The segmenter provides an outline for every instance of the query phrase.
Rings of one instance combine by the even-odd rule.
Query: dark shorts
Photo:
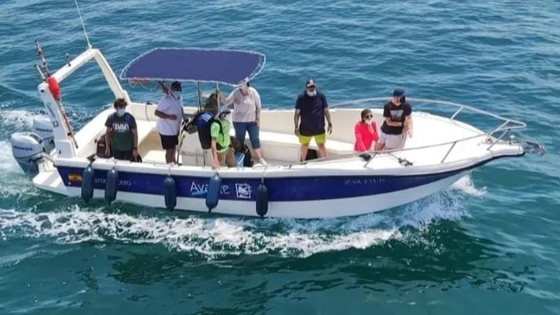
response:
[[[164,135],[160,134],[161,144],[162,142],[162,148],[167,150],[170,149],[175,149],[175,148],[178,144],[178,135]]]
[[[123,160],[132,161],[133,156],[132,151],[133,150],[124,151],[114,150],[113,153],[113,157],[118,160]]]

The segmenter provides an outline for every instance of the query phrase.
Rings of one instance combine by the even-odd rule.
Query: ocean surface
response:
[[[266,69],[252,83],[260,92],[265,108],[292,108],[308,77],[313,77],[332,103],[371,97],[388,97],[395,87],[404,87],[410,97],[431,98],[462,103],[528,123],[524,134],[547,146],[547,155],[495,161],[438,194],[412,204],[378,214],[342,219],[314,220],[246,219],[193,213],[173,214],[158,210],[98,202],[87,205],[77,199],[70,199],[36,190],[12,158],[9,139],[12,132],[30,130],[33,116],[43,112],[37,89],[35,39],[41,43],[53,71],[87,47],[73,0],[0,0],[0,314],[508,314],[560,314],[560,159],[558,155],[560,84],[560,2],[552,0],[450,1],[372,1],[326,0],[321,1],[235,0],[224,1],[82,0],[80,4],[92,45],[101,50],[117,74],[135,57],[157,46],[222,48],[256,50],[267,55]],[[112,103],[113,96],[93,61],[62,83],[63,100],[75,130]],[[160,91],[123,83],[136,101],[158,100]],[[496,123],[476,116],[467,116],[469,123],[490,128]]]

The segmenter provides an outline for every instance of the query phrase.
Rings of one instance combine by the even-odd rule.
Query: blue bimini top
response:
[[[155,81],[209,82],[235,86],[242,82],[246,78],[253,79],[263,70],[266,59],[265,55],[257,52],[234,50],[225,50],[194,48],[156,48],[137,57],[126,66],[120,75],[121,79],[139,79]]]

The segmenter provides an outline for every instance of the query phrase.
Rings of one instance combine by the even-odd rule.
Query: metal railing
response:
[[[491,138],[487,150],[489,150],[505,136],[509,132],[512,130],[522,129],[526,128],[526,124],[520,121],[506,118],[483,110],[477,109],[467,105],[444,101],[416,98],[407,98],[408,101],[414,102],[414,106],[421,104],[435,104],[444,105],[457,108],[449,118],[452,121],[464,122],[455,119],[460,113],[466,110],[500,120],[502,123],[494,129],[476,135],[468,137],[446,142],[414,147],[378,151],[364,152],[361,153],[355,152],[347,154],[332,156],[293,163],[287,163],[283,165],[273,165],[276,166],[292,168],[293,166],[335,161],[359,157],[363,158],[365,161],[364,167],[367,167],[374,158],[380,155],[387,155],[393,157],[406,166],[412,165],[410,162],[403,158],[393,155],[396,153],[440,147],[450,145],[440,163],[444,163],[446,159],[458,143],[480,138]],[[388,100],[388,98],[381,98],[368,98],[348,101],[335,104],[328,106],[332,109],[357,108],[366,108],[358,104],[366,102],[383,102]],[[517,141],[516,143],[536,152],[540,155],[544,154],[544,147],[533,141]],[[143,162],[156,166],[169,167],[169,164],[152,161]],[[198,157],[198,153],[193,153],[181,152],[181,155]],[[501,131],[503,133],[497,138],[493,139],[493,135]],[[413,110],[413,116],[420,111]],[[431,113],[424,111],[419,112],[431,114]],[[513,144],[513,140],[509,140],[510,144]],[[439,117],[446,117],[442,115],[436,115]],[[174,165],[174,167],[180,167],[180,165]],[[264,173],[268,169],[265,166]]]
[[[443,164],[457,143],[467,141],[478,138],[490,138],[491,143],[487,149],[488,151],[508,133],[512,130],[522,129],[526,128],[526,124],[517,120],[511,119],[466,105],[452,102],[418,98],[407,98],[407,101],[431,104],[445,105],[457,108],[453,114],[448,118],[452,121],[459,121],[454,118],[460,113],[465,110],[491,117],[502,121],[501,125],[491,131],[487,131],[477,135],[446,142],[416,147],[357,153],[321,158],[289,164],[289,166],[310,164],[351,158],[356,157],[363,157],[366,161],[364,168],[378,155],[390,155],[398,159],[407,162],[405,159],[398,158],[393,155],[394,153],[425,149],[450,145],[450,147],[439,164]],[[389,98],[375,97],[377,98],[367,98],[342,102],[328,106],[332,109],[357,108],[360,103],[369,102],[387,102]],[[544,154],[544,147],[534,141],[527,141],[519,142],[518,140],[517,144],[537,152],[540,155]],[[494,140],[493,135],[499,131],[503,132],[500,136]],[[514,143],[512,138],[510,142],[510,144]],[[443,117],[441,114],[436,116]]]

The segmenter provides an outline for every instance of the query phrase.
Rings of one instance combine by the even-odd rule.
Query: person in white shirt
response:
[[[251,144],[251,145],[256,155],[257,161],[262,164],[266,164],[265,159],[264,161],[260,143],[259,134],[261,106],[261,99],[259,94],[255,88],[251,87],[248,78],[246,78],[237,89],[233,90],[226,99],[220,92],[220,101],[227,106],[234,104],[234,110],[232,114],[232,120],[235,132],[236,138],[242,145],[245,141],[245,137],[248,132]]]
[[[179,136],[183,112],[182,91],[181,82],[176,81],[171,84],[170,90],[163,85],[162,86],[164,94],[155,111],[155,115],[160,118],[157,123],[157,129],[160,135],[162,147],[166,152],[166,163],[168,164],[173,163]]]

